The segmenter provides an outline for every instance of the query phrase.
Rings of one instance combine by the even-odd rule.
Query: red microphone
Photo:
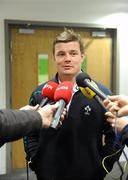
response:
[[[42,89],[42,94],[43,98],[39,106],[38,105],[38,109],[40,107],[42,107],[47,104],[49,100],[53,100],[54,102],[54,94],[56,89],[58,85],[57,83],[50,81],[46,84],[45,84],[43,88]]]
[[[59,104],[59,106],[54,115],[53,119],[51,123],[51,127],[56,129],[58,126],[60,119],[61,113],[62,113],[64,108],[66,104],[68,104],[72,96],[72,92],[73,86],[72,82],[68,81],[64,81],[58,85],[55,91],[54,96],[54,101],[57,101]]]

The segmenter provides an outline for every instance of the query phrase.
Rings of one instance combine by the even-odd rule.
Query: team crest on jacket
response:
[[[88,105],[83,109],[85,110],[84,114],[86,115],[90,115],[91,109],[89,105]]]

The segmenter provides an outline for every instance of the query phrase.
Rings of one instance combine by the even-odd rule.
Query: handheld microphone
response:
[[[106,95],[99,89],[95,86],[94,87],[94,83],[92,83],[93,81],[92,82],[90,76],[86,73],[80,73],[76,78],[76,82],[78,86],[83,87],[88,87],[90,92],[92,93],[93,90],[94,94],[93,96],[97,95],[98,96],[103,100],[105,100],[107,97],[107,95]]]
[[[54,94],[56,89],[58,85],[57,83],[50,81],[47,83],[46,83],[42,89],[42,94],[43,98],[41,102],[38,107],[39,108],[45,106],[48,102],[49,100],[53,100],[54,102]]]
[[[59,102],[59,106],[54,115],[53,119],[51,123],[51,127],[56,129],[58,127],[60,119],[60,117],[66,104],[68,104],[72,96],[72,92],[73,86],[72,82],[68,81],[62,81],[64,82],[60,83],[56,89],[54,96],[54,101],[55,101]]]
[[[84,96],[90,99],[94,98],[101,106],[105,111],[106,113],[107,111],[107,110],[102,102],[100,97],[96,95],[96,93],[87,87],[86,88],[80,87],[80,89]]]

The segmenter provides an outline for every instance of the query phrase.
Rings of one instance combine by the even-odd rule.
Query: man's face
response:
[[[72,41],[74,42],[61,43],[57,43],[55,46],[55,50],[54,57],[58,73],[60,76],[67,75],[74,76],[78,74],[80,72],[81,68],[81,63],[82,63],[84,58],[84,54],[82,54],[80,50],[80,46],[78,42]]]

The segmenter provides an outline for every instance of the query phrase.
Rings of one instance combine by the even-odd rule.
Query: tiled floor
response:
[[[26,169],[20,169],[16,171],[6,175],[0,175],[0,180],[27,180],[27,173]],[[36,180],[36,175],[33,173],[35,172],[29,171],[29,180]]]

